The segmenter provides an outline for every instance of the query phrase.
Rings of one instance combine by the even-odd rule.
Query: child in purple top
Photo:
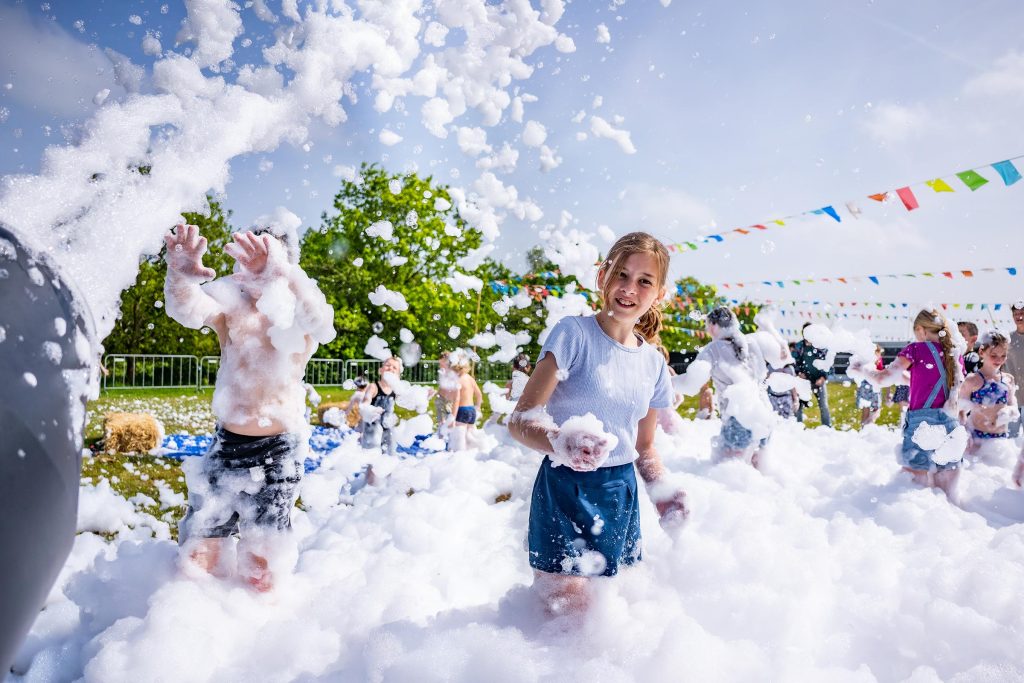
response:
[[[940,343],[931,341],[917,341],[909,344],[898,353],[897,358],[904,358],[909,362],[910,382],[910,394],[908,410],[933,409],[941,409],[948,397],[946,391],[939,391],[932,395],[932,388],[943,381],[942,364],[936,365],[935,361],[936,355],[941,359],[943,352]]]
[[[878,387],[903,382],[904,371],[910,371],[910,400],[903,427],[903,441],[899,456],[903,470],[910,473],[916,483],[939,488],[955,503],[955,490],[967,438],[966,432],[957,420],[957,396],[964,376],[959,361],[960,351],[957,347],[962,338],[939,311],[924,309],[914,318],[913,329],[917,341],[906,346],[889,366],[880,371],[857,364],[852,367],[852,377],[867,380]],[[941,427],[947,436],[937,443],[929,428]]]

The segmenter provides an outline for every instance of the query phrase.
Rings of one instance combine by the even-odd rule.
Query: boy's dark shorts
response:
[[[475,407],[471,406],[464,406],[457,409],[455,420],[456,423],[467,424],[471,425],[475,424],[477,415]]]
[[[615,575],[623,565],[630,565],[641,558],[641,539],[636,477],[633,463],[599,469],[592,472],[577,472],[566,466],[552,467],[550,459],[545,456],[535,482],[530,511],[528,540],[530,565],[535,569],[550,573],[580,575]]]
[[[204,457],[202,468],[209,487],[209,492],[189,491],[189,509],[179,526],[179,541],[191,538],[224,538],[246,529],[259,529],[269,531],[283,531],[291,528],[290,516],[303,470],[297,452],[301,437],[290,433],[261,437],[239,435],[218,427],[213,442]]]

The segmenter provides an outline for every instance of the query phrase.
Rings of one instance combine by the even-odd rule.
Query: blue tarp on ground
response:
[[[310,457],[306,458],[304,470],[308,473],[318,468],[324,455],[341,445],[346,436],[355,432],[349,428],[343,429],[320,427],[314,427],[310,439]],[[201,456],[208,450],[213,439],[212,435],[173,434],[165,436],[162,443],[163,455],[180,459],[191,456]],[[408,447],[398,446],[398,458],[421,457],[437,452],[423,447],[422,442],[433,435],[417,435],[412,445]]]

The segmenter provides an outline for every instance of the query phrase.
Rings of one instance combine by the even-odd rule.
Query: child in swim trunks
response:
[[[472,357],[466,350],[458,349],[449,355],[449,363],[452,370],[458,376],[458,393],[454,404],[456,408],[452,421],[449,443],[449,451],[460,451],[477,445],[475,424],[480,413],[482,405],[482,393],[474,378],[469,372],[472,365]]]
[[[298,244],[296,230],[276,225],[256,232],[237,232],[224,250],[237,261],[234,274],[208,282],[217,274],[202,263],[207,244],[196,226],[180,225],[167,236],[165,295],[167,315],[194,330],[208,325],[217,333],[222,356],[213,398],[213,411],[219,421],[214,441],[201,462],[188,463],[189,509],[178,530],[184,556],[204,571],[224,576],[221,560],[230,536],[238,533],[237,571],[255,591],[269,591],[294,554],[287,534],[308,447],[310,428],[305,416],[305,393],[302,382],[306,364],[318,345],[334,339],[333,310],[317,286],[298,266]]]

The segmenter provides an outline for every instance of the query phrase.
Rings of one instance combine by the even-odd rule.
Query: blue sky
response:
[[[856,199],[865,211],[859,222],[844,212],[841,225],[821,216],[674,257],[674,275],[691,274],[709,283],[1024,265],[1020,227],[1024,182],[1005,189],[997,180],[972,194],[959,184],[953,194],[918,193],[922,208],[909,214],[898,203],[871,207],[864,195],[1024,154],[1021,115],[1024,102],[1024,6],[1017,2],[699,2],[571,2],[557,27],[576,42],[571,55],[543,49],[530,59],[537,73],[520,87],[538,100],[526,105],[525,118],[543,123],[562,164],[546,173],[539,169],[538,150],[521,144],[517,169],[499,177],[539,204],[546,214],[535,225],[510,217],[503,226],[499,252],[520,268],[522,252],[541,241],[536,232],[568,211],[574,226],[591,232],[604,223],[618,233],[643,228],[670,242]],[[35,172],[44,146],[74,140],[76,125],[95,111],[94,94],[107,87],[113,100],[127,93],[114,83],[109,48],[148,69],[155,58],[142,52],[145,33],[157,34],[165,51],[172,48],[186,8],[179,2],[0,2],[0,174]],[[314,126],[308,150],[284,145],[273,153],[235,158],[224,201],[240,226],[281,204],[298,214],[307,226],[316,226],[339,184],[333,169],[376,160],[392,170],[417,169],[449,184],[469,183],[478,175],[471,157],[423,129],[412,97],[404,110],[378,114],[364,96],[339,127]],[[785,296],[796,299],[961,302],[1010,301],[1024,297],[1019,277],[1000,274],[965,280],[787,287]],[[235,42],[235,63],[260,60],[256,48],[272,37],[251,7],[242,10],[247,32]],[[636,154],[627,154],[609,139],[577,139],[593,113],[630,132]],[[490,142],[516,139],[523,125],[507,119],[487,133]],[[390,148],[379,143],[376,136],[385,125],[405,138]],[[607,25],[611,43],[597,42],[598,24]],[[779,291],[762,287],[750,296],[777,296]],[[471,113],[459,125],[480,125]],[[581,110],[588,115],[581,124],[572,121]]]

